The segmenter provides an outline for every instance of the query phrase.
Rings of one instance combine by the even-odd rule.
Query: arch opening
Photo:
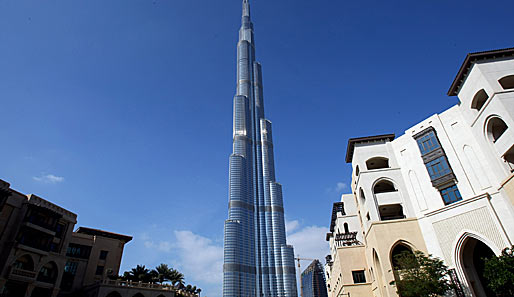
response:
[[[498,81],[504,90],[505,89],[513,89],[514,87],[514,75],[510,75],[502,78]]]
[[[494,297],[495,295],[488,287],[487,282],[484,276],[485,260],[495,256],[494,252],[483,242],[474,238],[469,237],[464,242],[461,249],[461,254],[460,263],[463,269],[465,276],[470,288],[473,292],[475,296],[479,296]]]
[[[486,93],[484,89],[480,89],[475,95],[472,100],[471,107],[473,109],[480,111],[486,102],[489,98],[488,94]]]
[[[344,228],[345,234],[348,234],[349,232],[349,228],[348,223],[344,223]]]
[[[378,182],[377,182],[373,188],[373,193],[375,194],[392,192],[396,192],[397,190],[392,182],[388,180],[382,180]]]
[[[385,168],[389,168],[389,159],[382,157],[375,157],[366,161],[366,166],[368,170],[380,169]]]
[[[26,254],[16,260],[13,264],[13,268],[30,271],[33,271],[34,269],[34,263],[31,256],[30,256]]]
[[[393,248],[391,252],[391,264],[393,269],[393,273],[394,277],[397,282],[401,279],[402,270],[411,268],[419,266],[416,261],[414,254],[411,248],[404,244],[399,243]]]
[[[58,274],[57,265],[53,262],[49,262],[43,266],[40,270],[38,274],[37,280],[42,282],[54,284],[57,278],[57,272]]]
[[[116,291],[114,291],[110,292],[107,296],[106,294],[106,297],[122,297],[120,293]]]
[[[132,296],[134,297],[145,297],[142,293],[138,293],[134,295]]]
[[[490,141],[494,143],[498,141],[499,139],[504,133],[508,128],[508,127],[504,121],[498,117],[493,117],[495,118],[490,119],[487,124],[487,133]]]

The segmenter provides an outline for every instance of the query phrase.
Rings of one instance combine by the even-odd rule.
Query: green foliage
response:
[[[124,272],[123,276],[120,276],[119,279],[129,281],[151,283],[155,282],[160,283],[168,282],[172,284],[172,285],[189,293],[198,294],[202,291],[195,286],[190,285],[184,286],[184,275],[177,270],[170,268],[167,264],[163,264],[158,265],[155,269],[150,270],[145,267],[145,265],[138,265],[134,268],[129,271]],[[180,297],[179,295],[176,296]]]
[[[484,277],[487,279],[489,288],[499,297],[509,297],[514,296],[514,245],[510,248],[505,248],[502,253],[499,257],[493,257],[485,260],[485,266]]]
[[[396,281],[393,281],[389,284],[396,285],[398,294],[402,297],[432,297],[444,294],[454,287],[449,280],[448,272],[448,268],[441,260],[430,255],[427,256],[420,251],[410,252],[405,251],[394,257],[394,262],[398,265],[394,271]]]

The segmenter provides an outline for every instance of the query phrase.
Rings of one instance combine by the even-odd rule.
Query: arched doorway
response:
[[[34,261],[33,261],[31,256],[27,254],[19,258],[14,262],[12,266],[16,269],[20,269],[29,271],[33,271],[34,269]]]
[[[49,262],[43,266],[40,270],[37,277],[37,281],[39,281],[47,283],[54,284],[56,280],[58,275],[57,266],[54,262]]]
[[[407,269],[411,269],[414,267],[418,267],[417,263],[414,259],[414,254],[411,248],[405,244],[401,243],[397,243],[391,251],[391,265],[393,269],[393,273],[395,281],[398,282],[401,278],[402,270]],[[400,291],[400,297],[402,295]]]
[[[122,297],[121,294],[116,291],[113,291],[106,296],[107,297]]]
[[[464,240],[461,250],[460,262],[470,289],[476,297],[493,297],[496,295],[488,288],[486,279],[484,277],[484,269],[485,259],[487,259],[495,256],[494,252],[485,244],[481,241],[470,237]]]

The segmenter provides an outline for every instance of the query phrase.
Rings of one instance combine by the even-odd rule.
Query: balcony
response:
[[[375,193],[376,200],[379,206],[380,205],[402,204],[402,202],[400,194],[398,191],[393,191],[391,192]]]
[[[9,274],[9,279],[15,279],[23,281],[30,281],[34,280],[36,276],[36,272],[28,270],[16,268],[12,267]]]

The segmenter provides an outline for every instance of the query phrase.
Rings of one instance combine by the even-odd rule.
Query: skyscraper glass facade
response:
[[[303,297],[328,297],[324,273],[321,263],[317,260],[314,260],[304,271],[301,275],[302,282],[302,289],[301,287]]]
[[[297,297],[293,247],[286,244],[283,201],[281,185],[275,179],[271,122],[264,117],[262,78],[261,66],[255,59],[255,51],[253,25],[250,18],[250,6],[248,0],[243,0],[242,25],[239,34],[239,41],[237,47],[237,87],[234,99],[233,130],[233,153],[230,157],[229,166],[229,219],[225,221],[223,297]]]

